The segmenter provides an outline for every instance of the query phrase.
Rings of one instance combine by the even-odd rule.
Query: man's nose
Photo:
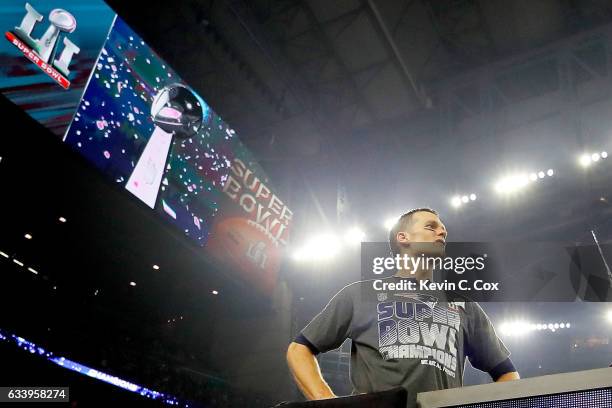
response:
[[[438,236],[442,236],[442,237],[446,238],[447,234],[447,231],[444,229],[439,229],[437,233]]]

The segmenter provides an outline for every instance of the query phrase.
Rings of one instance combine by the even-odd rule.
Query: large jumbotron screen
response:
[[[100,170],[108,179],[178,230],[217,262],[239,271],[260,290],[269,293],[275,284],[282,249],[287,243],[292,212],[275,192],[263,170],[232,128],[118,16],[102,1],[33,1],[29,3],[11,0],[3,2],[0,21],[6,37],[0,44],[0,91]]]

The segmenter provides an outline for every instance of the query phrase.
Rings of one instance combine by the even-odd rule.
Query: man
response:
[[[387,390],[399,386],[405,387],[409,395],[408,408],[416,407],[416,393],[462,386],[464,363],[467,356],[475,368],[489,373],[494,381],[506,381],[520,378],[509,357],[509,352],[496,334],[487,316],[476,302],[449,300],[441,293],[396,292],[373,290],[372,281],[361,281],[346,286],[332,298],[323,311],[314,318],[288,348],[287,361],[296,383],[308,400],[336,398],[335,394],[322,377],[315,355],[337,348],[348,338],[352,339],[350,375],[355,394]],[[426,208],[417,208],[401,216],[390,232],[389,243],[393,255],[416,257],[444,257],[447,232],[436,211]],[[419,280],[432,280],[433,272],[424,262],[413,268],[409,264],[384,281],[393,282],[408,279]]]

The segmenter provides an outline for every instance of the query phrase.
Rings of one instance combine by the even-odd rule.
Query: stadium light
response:
[[[300,248],[301,249],[298,249],[294,250],[291,256],[294,261],[299,262],[305,259],[306,255],[304,250]]]
[[[353,245],[357,245],[364,241],[366,236],[364,232],[359,228],[357,227],[353,227],[347,231],[344,237],[346,243]]]
[[[494,187],[497,192],[502,195],[514,193],[524,188],[531,183],[544,179],[547,176],[552,177],[554,174],[554,170],[550,168],[545,171],[541,170],[536,172],[524,173],[516,173],[501,178],[495,183]]]
[[[522,336],[532,331],[532,327],[531,323],[524,321],[514,321],[510,322],[505,322],[500,325],[500,332],[507,336],[512,336],[517,337]]]
[[[514,174],[501,178],[495,185],[495,189],[498,193],[503,194],[508,194],[513,193],[520,190],[526,186],[529,182],[529,177],[525,174]]]
[[[611,324],[612,322],[612,309],[608,311],[607,314],[607,319]]]
[[[458,208],[465,204],[469,203],[471,201],[475,201],[477,197],[476,194],[472,193],[470,194],[453,196],[450,201],[451,206],[455,208]]]
[[[582,167],[586,168],[602,159],[606,159],[608,157],[608,153],[605,151],[601,151],[603,152],[586,153],[582,154],[579,158],[579,163]]]
[[[579,158],[579,162],[582,167],[586,167],[590,166],[591,162],[591,158],[589,155],[585,154],[584,154]]]
[[[304,246],[296,250],[293,254],[294,261],[313,260],[317,261],[324,260],[328,260],[335,256],[340,249],[339,240],[334,234],[326,233],[310,239]]]
[[[532,323],[521,320],[513,321],[503,322],[499,327],[500,333],[506,336],[519,337],[533,331],[547,331],[555,332],[560,329],[568,329],[572,326],[568,322],[562,323]]]

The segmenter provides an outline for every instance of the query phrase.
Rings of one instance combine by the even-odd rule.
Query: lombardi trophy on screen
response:
[[[154,98],[151,110],[151,115],[155,124],[155,128],[131,174],[126,185],[126,189],[136,196],[150,207],[154,208],[173,138],[187,139],[197,134],[203,122],[204,107],[202,101],[192,90],[180,84],[174,84],[161,89]]]

